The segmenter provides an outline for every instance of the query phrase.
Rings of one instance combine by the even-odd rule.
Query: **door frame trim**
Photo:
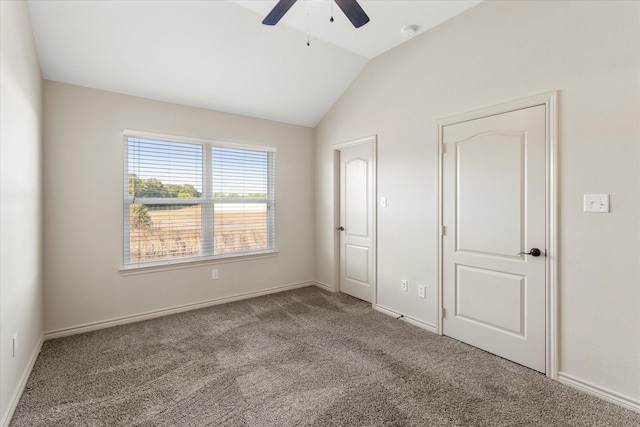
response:
[[[372,265],[371,270],[372,274],[371,281],[372,292],[371,299],[372,307],[375,307],[377,303],[377,136],[376,134],[358,139],[332,145],[334,160],[334,267],[334,289],[340,292],[340,269],[341,263],[340,256],[341,252],[339,231],[337,230],[340,225],[340,152],[344,149],[356,146],[371,145],[372,151],[372,200],[370,201],[372,217]]]
[[[443,238],[442,234],[443,220],[443,164],[442,160],[443,148],[443,127],[450,125],[541,105],[545,105],[546,125],[545,135],[546,143],[546,212],[545,216],[546,226],[546,245],[547,255],[545,259],[546,265],[545,289],[546,355],[546,376],[558,380],[558,362],[559,358],[558,335],[558,192],[557,102],[559,92],[553,91],[525,98],[451,116],[438,120],[437,125],[437,196],[437,236],[436,264],[437,278],[436,313],[436,330],[438,334],[443,335],[443,323],[442,319],[443,307]]]

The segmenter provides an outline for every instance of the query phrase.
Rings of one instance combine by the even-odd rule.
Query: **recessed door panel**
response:
[[[345,275],[347,279],[360,282],[368,286],[369,279],[368,278],[368,268],[369,248],[355,245],[345,245],[346,255],[345,253],[346,268]]]
[[[345,199],[345,221],[344,225],[346,233],[356,236],[366,237],[368,233],[368,204],[367,195],[368,165],[366,160],[359,158],[355,158],[345,163],[345,191],[351,196]]]
[[[516,335],[524,336],[523,310],[526,305],[525,278],[518,275],[466,266],[458,265],[456,277],[456,305],[455,316],[464,319],[504,331],[510,332]]]
[[[525,139],[522,132],[506,133],[488,132],[458,143],[456,151],[457,157],[456,167],[458,175],[456,193],[456,206],[458,249],[491,254],[511,256],[517,253],[522,246],[524,211],[524,188],[525,174],[524,151]]]

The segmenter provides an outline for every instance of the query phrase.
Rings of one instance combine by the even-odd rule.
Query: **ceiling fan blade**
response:
[[[345,14],[354,26],[356,28],[358,28],[369,22],[369,18],[361,7],[356,0],[335,0],[336,3]]]
[[[271,11],[265,18],[262,22],[263,24],[272,26],[277,24],[280,20],[292,6],[297,0],[280,0]]]

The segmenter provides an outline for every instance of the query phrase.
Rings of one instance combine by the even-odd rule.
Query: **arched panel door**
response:
[[[347,147],[340,150],[340,291],[371,303],[373,296],[373,211],[373,151],[371,143],[351,147]]]
[[[546,259],[546,112],[544,104],[532,107],[444,126],[443,130],[442,219],[446,232],[442,239],[443,309],[442,325],[444,334],[542,372],[546,372]]]

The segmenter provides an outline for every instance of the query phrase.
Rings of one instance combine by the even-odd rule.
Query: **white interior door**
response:
[[[542,105],[443,126],[442,220],[445,228],[442,243],[443,312],[442,329],[444,334],[545,373],[546,345],[545,305],[546,207],[546,149],[545,106]]]
[[[340,240],[340,291],[368,302],[372,302],[373,294],[373,235],[374,231],[373,210],[373,144],[368,144],[347,147],[340,150],[340,224],[339,228]]]

